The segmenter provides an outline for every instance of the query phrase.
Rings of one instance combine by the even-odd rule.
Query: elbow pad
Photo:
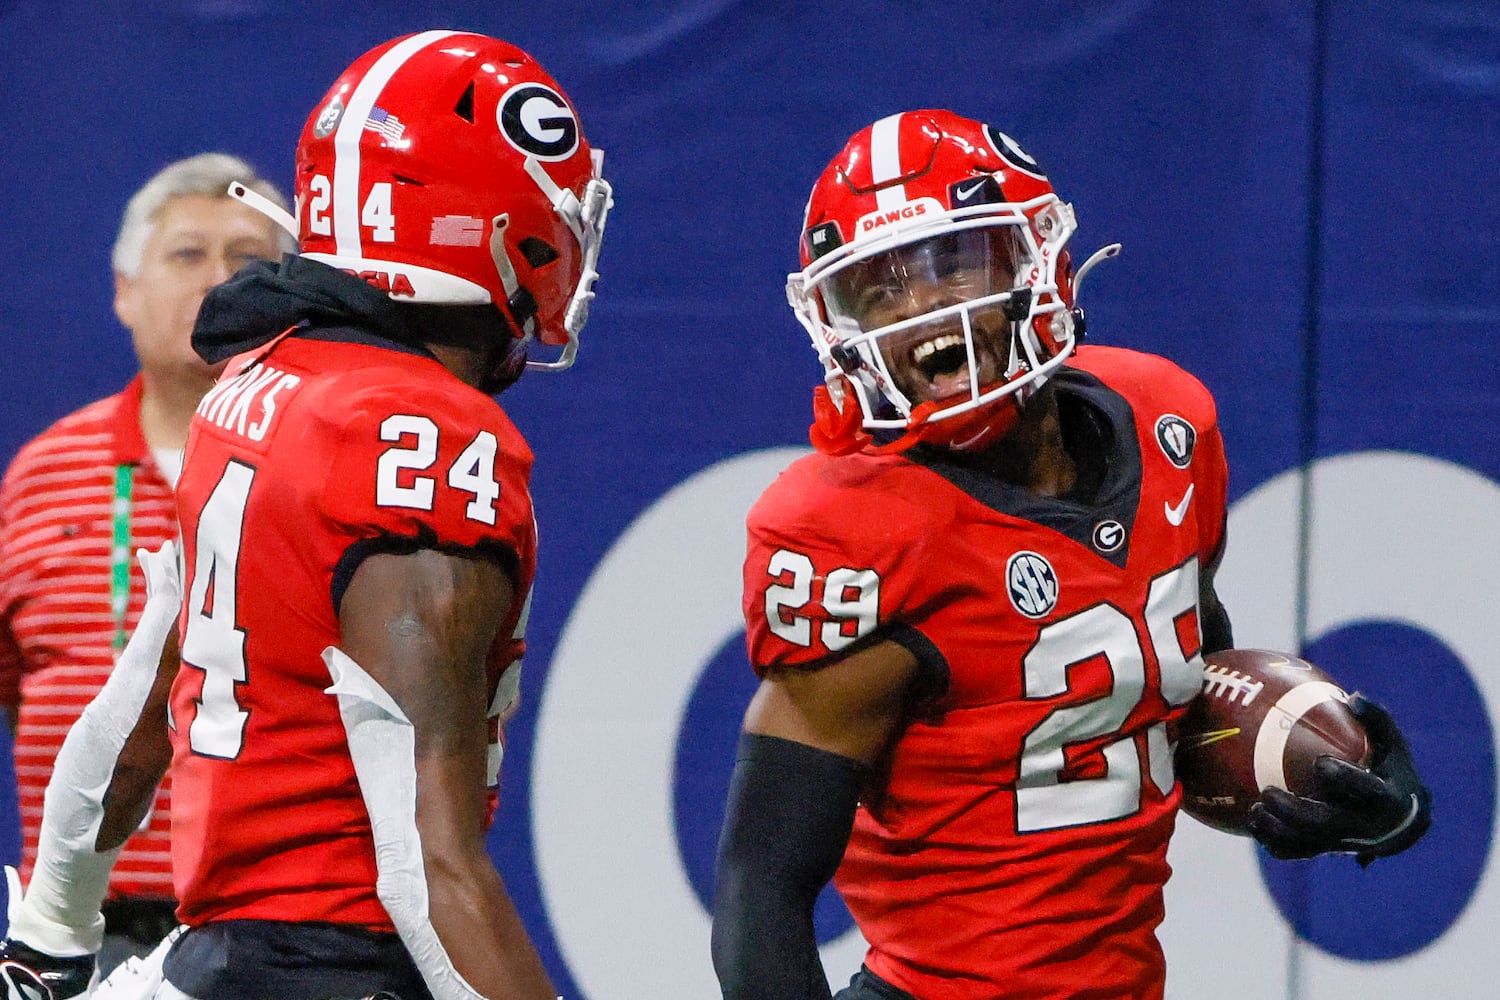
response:
[[[325,693],[336,695],[351,757],[371,824],[377,867],[377,894],[435,1000],[485,1000],[457,971],[429,919],[429,896],[416,817],[415,733],[413,725],[391,696],[348,655],[332,645],[322,652],[333,682]]]

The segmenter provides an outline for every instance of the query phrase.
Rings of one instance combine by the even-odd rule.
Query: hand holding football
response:
[[[1367,767],[1372,751],[1366,732],[1347,704],[1349,696],[1315,665],[1289,654],[1255,649],[1231,649],[1208,655],[1203,690],[1191,703],[1178,728],[1175,764],[1183,789],[1182,807],[1188,814],[1215,828],[1246,836],[1245,819],[1264,789],[1275,786],[1299,795],[1316,795],[1313,768],[1319,756],[1328,755]]]

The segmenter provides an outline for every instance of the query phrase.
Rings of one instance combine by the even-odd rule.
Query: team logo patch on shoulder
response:
[[[1162,451],[1173,465],[1184,470],[1191,464],[1196,438],[1196,431],[1190,423],[1180,416],[1173,414],[1166,414],[1159,418],[1155,426],[1155,434]]]
[[[1059,589],[1058,579],[1053,568],[1045,557],[1031,551],[1020,551],[1011,556],[1007,563],[1006,576],[1008,591],[1011,602],[1018,612],[1029,618],[1036,619],[1046,616],[1057,604]]]
[[[508,141],[519,150],[545,161],[566,160],[578,147],[581,132],[574,112],[561,95],[548,86],[534,82],[518,85],[505,94],[497,108],[497,123]]]
[[[1092,538],[1094,547],[1101,552],[1112,552],[1118,549],[1123,544],[1126,534],[1124,527],[1118,520],[1109,519],[1098,523],[1095,527]]]

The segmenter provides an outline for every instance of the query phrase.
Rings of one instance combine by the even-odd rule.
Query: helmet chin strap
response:
[[[525,340],[530,340],[535,334],[534,307],[531,315],[517,314],[517,302],[531,302],[530,294],[522,287],[505,245],[504,236],[510,222],[508,214],[502,214],[492,219],[489,249],[504,291],[506,295],[506,306],[511,312],[511,318],[521,330]]]
[[[232,182],[227,189],[227,195],[239,201],[268,218],[291,235],[294,241],[299,240],[300,236],[295,218],[271,200],[249,188],[241,182]]]
[[[1094,252],[1075,272],[1073,281],[1074,291],[1074,302],[1077,303],[1082,282],[1087,273],[1096,265],[1104,260],[1118,256],[1123,248],[1121,243],[1113,243],[1102,247]]]
[[[535,157],[527,156],[523,164],[525,171],[548,199],[557,213],[572,232],[581,248],[585,242],[583,230],[580,221],[581,208],[577,197],[571,190],[561,187],[550,176]]]
[[[1005,373],[1006,380],[1012,379],[1021,371],[1027,367],[1025,361],[1021,358],[1020,343],[1021,334],[1018,328],[1018,324],[1013,323],[1009,344],[1009,357]]]

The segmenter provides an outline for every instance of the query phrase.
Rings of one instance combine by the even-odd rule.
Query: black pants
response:
[[[408,953],[395,934],[374,932],[351,926],[255,920],[229,920],[190,928],[168,951],[163,968],[167,981],[187,995],[208,1000],[325,1000],[329,998],[372,998],[383,993],[405,1000],[433,1000]]]
[[[130,957],[148,955],[176,925],[175,901],[168,899],[132,898],[118,898],[105,901],[101,908],[105,921],[105,937],[97,962],[101,979]]]
[[[862,966],[861,970],[852,977],[849,986],[838,992],[833,1000],[917,1000],[914,996],[881,979],[867,968]]]

